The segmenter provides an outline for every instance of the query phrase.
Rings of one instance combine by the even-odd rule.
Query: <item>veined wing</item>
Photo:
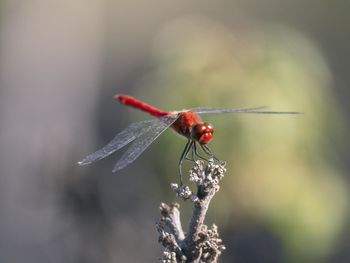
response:
[[[300,112],[294,112],[274,111],[267,111],[262,109],[266,109],[266,107],[246,108],[234,108],[230,109],[220,108],[200,107],[198,108],[194,108],[190,110],[199,115],[208,114],[212,114],[231,113],[242,113],[261,114],[300,114]]]
[[[146,150],[149,145],[159,136],[170,126],[178,119],[179,115],[177,114],[175,115],[171,115],[163,117],[156,121],[159,122],[154,127],[134,141],[130,148],[125,152],[121,158],[115,165],[112,172],[115,172],[122,169],[135,160],[140,156],[142,152]]]
[[[110,141],[107,145],[95,152],[87,156],[82,160],[77,163],[80,165],[84,165],[89,164],[95,161],[100,160],[108,156],[136,139],[151,130],[155,128],[159,124],[159,120],[155,119],[147,120],[133,123],[126,128],[115,136],[113,140]]]

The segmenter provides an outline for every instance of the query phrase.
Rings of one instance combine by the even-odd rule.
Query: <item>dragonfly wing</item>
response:
[[[95,161],[100,160],[108,156],[136,139],[151,130],[158,125],[159,120],[146,120],[144,121],[137,122],[130,125],[114,137],[114,139],[110,141],[107,145],[95,152],[87,156],[82,160],[77,163],[80,165],[84,165],[89,164]]]
[[[156,125],[150,130],[134,141],[130,147],[124,154],[121,158],[115,165],[112,171],[115,172],[122,169],[135,160],[140,156],[142,152],[144,152],[151,143],[159,136],[170,126],[178,119],[178,115],[169,116],[163,117],[158,120],[158,124]]]
[[[261,114],[300,114],[300,112],[291,112],[273,111],[267,111],[262,109],[266,109],[266,107],[245,108],[235,108],[231,109],[219,108],[211,108],[201,107],[199,108],[194,108],[190,110],[199,115],[210,114],[232,113],[242,113]]]

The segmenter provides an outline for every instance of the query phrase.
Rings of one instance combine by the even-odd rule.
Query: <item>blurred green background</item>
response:
[[[86,155],[103,146],[119,131],[132,122],[150,118],[147,114],[119,105],[112,98],[115,93],[127,93],[165,110],[177,110],[201,106],[224,107],[245,107],[268,106],[273,110],[300,111],[305,113],[300,116],[270,116],[241,114],[206,116],[205,120],[213,124],[216,132],[210,146],[216,155],[227,162],[227,174],[210,207],[206,223],[217,223],[227,249],[219,262],[350,262],[349,185],[349,106],[350,30],[350,3],[346,1],[279,1],[273,0],[199,1],[86,1],[0,0],[0,262],[156,262],[161,253],[154,225],[158,218],[158,203],[177,201],[168,184],[177,181],[177,162],[186,141],[170,131],[165,132],[137,161],[117,174],[110,173],[119,153],[87,167],[78,167],[76,162]],[[185,228],[191,211],[191,203],[181,203]]]

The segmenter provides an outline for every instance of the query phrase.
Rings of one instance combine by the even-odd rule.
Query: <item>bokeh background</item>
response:
[[[102,0],[97,1],[69,0],[0,0],[0,262],[92,262],[157,262],[162,251],[155,229],[160,201],[171,202],[176,200],[168,184],[177,181],[177,162],[185,141],[170,131],[165,132],[136,162],[118,174],[112,174],[111,170],[120,153],[86,167],[77,167],[77,161],[105,144],[131,122],[150,118],[145,114],[122,106],[111,99],[115,93],[127,93],[168,111],[200,106],[239,107],[269,106],[274,110],[292,110],[305,112],[302,116],[223,115],[206,116],[216,129],[211,147],[218,157],[227,161],[228,172],[210,208],[207,223],[216,223],[227,247],[219,262],[350,262],[349,185],[349,134],[350,30],[350,1],[205,0],[179,1],[157,0],[140,1]],[[182,208],[185,227],[191,210],[191,203],[183,203]]]

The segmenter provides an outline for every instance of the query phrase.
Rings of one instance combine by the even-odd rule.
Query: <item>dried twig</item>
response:
[[[203,223],[211,200],[215,194],[219,189],[219,183],[224,176],[225,169],[223,163],[215,163],[211,161],[207,163],[203,161],[196,161],[190,171],[189,179],[196,184],[197,188],[196,194],[193,193],[188,186],[184,185],[171,184],[172,189],[176,192],[177,196],[185,200],[190,199],[193,203],[193,210],[187,233],[185,234],[182,228],[180,217],[179,204],[173,204],[169,206],[163,203],[160,205],[161,215],[160,221],[156,224],[159,235],[159,241],[165,248],[163,255],[162,262],[167,263],[176,263],[199,262],[197,263],[217,262],[218,257],[225,248],[219,236],[215,223],[209,228]]]

